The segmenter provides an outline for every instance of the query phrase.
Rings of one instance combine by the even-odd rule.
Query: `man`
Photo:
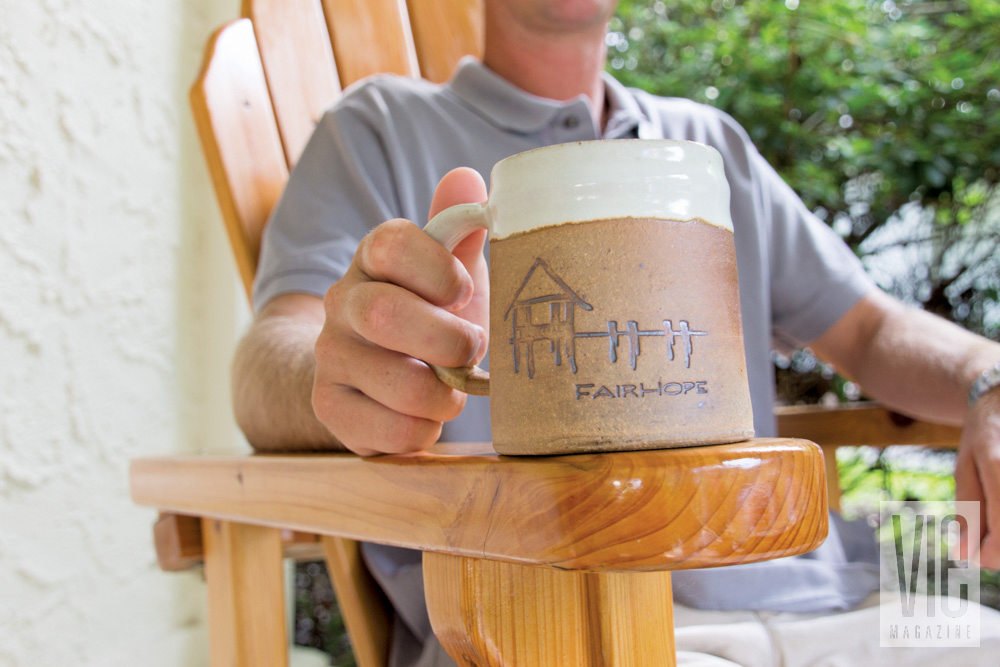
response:
[[[450,205],[486,199],[483,177],[500,158],[538,146],[575,140],[662,137],[703,141],[722,151],[731,187],[748,366],[758,436],[773,435],[773,400],[768,351],[773,340],[792,345],[807,345],[886,405],[917,417],[964,425],[956,475],[959,499],[982,500],[985,514],[981,561],[988,567],[1000,567],[1000,390],[993,389],[988,371],[1000,363],[1000,346],[924,313],[906,308],[873,287],[849,251],[807,210],[756,153],[742,129],[717,111],[682,100],[663,100],[625,89],[602,73],[606,56],[604,34],[616,0],[486,0],[486,37],[483,63],[464,62],[447,87],[385,77],[357,87],[323,119],[299,162],[267,232],[255,294],[256,319],[239,348],[234,365],[235,406],[240,425],[257,450],[347,448],[361,455],[420,451],[444,434],[447,439],[488,439],[488,405],[440,384],[425,363],[458,367],[483,358],[487,347],[488,286],[483,233],[468,236],[451,255],[414,225]],[[849,556],[851,540],[833,535],[817,557],[764,564],[750,575],[737,569],[674,578],[679,593],[715,609],[737,606],[773,614],[829,612],[854,607],[874,589],[873,566],[858,568]],[[678,646],[700,652],[701,664],[767,664],[767,651],[782,652],[787,664],[818,662],[816,627],[830,636],[842,626],[801,626],[797,615],[786,625],[724,614],[710,622],[742,620],[723,632],[679,629]],[[412,635],[413,644],[396,646],[395,657],[415,659],[430,630],[405,581],[419,588],[419,560],[398,551],[369,548],[365,554],[404,622],[396,638]],[[427,643],[421,664],[435,664],[433,641]],[[703,628],[705,619],[692,610],[692,628]],[[967,400],[978,377],[973,405]]]

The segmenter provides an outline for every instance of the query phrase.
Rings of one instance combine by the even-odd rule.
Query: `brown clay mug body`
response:
[[[702,144],[665,140],[616,140],[563,144],[529,151],[503,160],[493,168],[488,202],[450,207],[430,221],[424,231],[450,248],[473,229],[487,228],[490,235],[490,375],[476,369],[434,369],[445,382],[466,392],[490,394],[494,447],[501,454],[550,454],[647,449],[734,442],[753,437],[752,414],[746,373],[728,185],[719,152]]]

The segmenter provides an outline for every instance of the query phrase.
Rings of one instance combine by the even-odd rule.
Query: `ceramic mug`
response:
[[[613,140],[562,144],[529,151],[501,160],[492,171],[488,201],[448,208],[430,221],[424,231],[450,249],[472,230],[487,228],[490,239],[490,375],[476,368],[434,368],[441,380],[465,392],[490,395],[494,448],[501,454],[549,454],[648,449],[737,442],[754,436],[744,351],[728,184],[719,152],[702,144],[668,140]]]

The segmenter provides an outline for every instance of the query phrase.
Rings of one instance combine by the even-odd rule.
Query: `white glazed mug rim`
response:
[[[729,205],[729,190],[721,155],[711,146],[691,141],[662,139],[617,139],[566,143],[537,148],[505,158],[497,163],[491,171],[490,193],[484,207],[491,239],[496,240],[554,225],[620,218],[646,218],[685,222],[695,220],[733,231]]]

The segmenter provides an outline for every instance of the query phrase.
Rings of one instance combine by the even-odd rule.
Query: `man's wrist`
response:
[[[975,379],[971,387],[968,398],[968,403],[970,408],[974,406],[982,396],[1000,387],[1000,361],[993,365],[993,366],[982,371]]]

